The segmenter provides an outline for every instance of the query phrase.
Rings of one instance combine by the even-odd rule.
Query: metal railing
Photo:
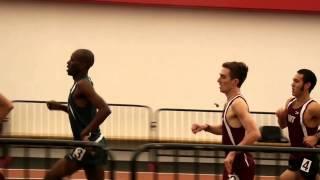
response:
[[[151,170],[152,175],[149,176],[149,179],[164,179],[160,176],[166,175],[159,172],[165,171],[167,175],[168,170],[171,166],[172,169],[168,171],[172,173],[173,179],[177,180],[186,178],[181,167],[186,167],[189,163],[192,170],[193,174],[187,173],[192,176],[194,180],[199,180],[201,175],[208,176],[207,179],[213,179],[215,180],[221,178],[221,174],[223,173],[223,167],[224,151],[251,152],[257,161],[256,179],[278,179],[280,174],[286,167],[289,153],[309,153],[313,154],[320,153],[320,149],[316,148],[304,148],[282,147],[258,146],[240,146],[222,145],[214,144],[210,145],[198,144],[185,144],[163,143],[151,143],[139,147],[134,153],[132,157],[130,166],[131,170],[131,180],[138,180],[138,173],[141,172],[138,167],[140,156],[144,153],[152,154],[154,160],[150,162],[153,168]],[[202,169],[207,169],[207,172],[201,173]],[[167,167],[162,169],[161,166]],[[179,172],[180,168],[182,172]],[[163,162],[168,162],[167,164]],[[193,179],[189,177],[188,179]]]
[[[215,143],[221,142],[221,136],[216,136],[209,133],[199,133],[195,136],[191,131],[192,123],[198,123],[202,124],[207,123],[213,125],[218,125],[222,123],[221,116],[222,118],[222,110],[215,110],[193,109],[188,109],[166,108],[156,110],[154,117],[155,117],[154,124],[157,124],[154,129],[156,140],[159,142],[195,142],[200,143],[217,142]],[[276,117],[275,113],[271,112],[259,112],[253,111],[251,113],[259,127],[264,126],[278,126]],[[283,136],[287,136],[287,132],[285,131]]]
[[[75,141],[65,140],[34,139],[27,139],[5,138],[0,138],[0,144],[2,148],[7,148],[6,153],[2,155],[2,158],[10,157],[12,162],[4,169],[4,173],[7,178],[5,179],[40,179],[40,177],[34,178],[38,171],[35,172],[34,166],[38,167],[37,169],[43,170],[42,177],[46,170],[50,168],[54,158],[63,158],[65,154],[64,153],[75,147],[82,147],[87,148],[89,147],[102,149],[107,155],[107,160],[108,178],[114,180],[115,178],[114,172],[115,168],[114,156],[113,155],[108,148],[94,142]],[[23,173],[16,173],[12,172],[8,172],[8,168],[15,165],[9,165],[11,164],[15,164],[20,167],[18,169],[23,169]],[[66,151],[58,151],[64,149]],[[39,163],[40,160],[43,163]]]
[[[49,111],[46,105],[47,101],[14,100],[13,102],[15,107],[9,116],[10,120],[6,123],[3,135],[10,137],[24,137],[61,138],[72,137],[70,125],[67,113],[59,111]],[[151,139],[151,133],[150,129],[153,112],[151,108],[147,106],[131,104],[109,104],[112,113],[111,114],[100,127],[103,134],[110,140],[114,139],[127,140],[134,140],[138,139],[143,140],[147,140]],[[67,102],[59,102],[63,104]]]
[[[162,108],[154,112],[150,107],[142,105],[128,104],[109,104],[112,111],[112,113],[100,127],[103,134],[110,140],[119,140],[153,142],[196,142],[198,143],[221,142],[221,136],[215,136],[209,133],[201,133],[194,135],[190,130],[192,123],[207,123],[215,125],[221,123],[222,110],[216,110],[186,109]],[[66,113],[57,111],[49,111],[46,106],[46,101],[14,100],[15,109],[10,114],[10,119],[5,126],[3,135],[6,137],[34,137],[51,138],[51,137],[63,139],[72,137],[68,117]],[[256,120],[258,126],[264,126],[277,125],[277,119],[274,113],[268,112],[251,112]],[[287,136],[287,132],[284,130],[284,136]]]

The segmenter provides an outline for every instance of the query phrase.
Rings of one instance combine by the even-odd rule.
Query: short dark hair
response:
[[[311,85],[309,89],[309,94],[312,91],[315,86],[317,82],[317,79],[315,73],[308,69],[301,69],[297,71],[297,73],[303,75],[303,80],[304,84],[309,82]]]
[[[238,87],[242,87],[241,86],[245,80],[247,76],[248,71],[248,67],[245,63],[241,62],[231,61],[233,62],[227,62],[223,63],[222,67],[229,69],[230,71],[230,72],[231,79],[239,79]]]
[[[89,69],[92,65],[93,67],[94,61],[94,54],[92,53],[93,52],[87,49],[79,49],[74,52],[74,53],[76,56],[78,58],[85,63],[86,63],[86,64],[88,68]]]

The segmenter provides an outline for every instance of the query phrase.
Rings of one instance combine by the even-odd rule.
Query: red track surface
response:
[[[46,170],[31,169],[28,171],[26,171],[22,169],[8,169],[3,171],[5,174],[7,179],[10,180],[14,180],[12,179],[18,180],[27,179],[34,180],[38,180],[43,178],[45,171]],[[115,174],[115,180],[130,180],[130,172],[118,171]],[[139,172],[137,180],[153,180],[153,174],[149,172]],[[174,180],[176,174],[170,173],[160,173],[158,176],[160,180]],[[179,173],[178,175],[178,179],[181,180],[193,180],[195,179],[195,175],[193,174]],[[221,176],[216,176],[216,179],[214,177],[214,175],[200,174],[199,177],[200,180],[220,180],[222,179]],[[76,173],[69,179],[78,180],[84,180],[85,178],[83,171],[80,171]],[[263,180],[272,180],[277,179],[274,177],[265,177],[267,176],[261,177],[260,175],[260,177],[256,179]],[[109,179],[108,176],[108,172],[105,172],[105,179]]]

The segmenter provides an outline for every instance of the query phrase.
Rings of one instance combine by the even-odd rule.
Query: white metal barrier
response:
[[[8,122],[5,123],[4,136],[25,137],[61,138],[72,137],[72,134],[69,121],[68,116],[65,112],[57,111],[49,111],[44,101],[14,101],[14,110],[10,113]],[[123,139],[127,140],[136,139],[149,139],[149,122],[152,112],[150,108],[146,106],[137,105],[115,104],[110,104],[111,114],[100,127],[103,134],[109,139]]]

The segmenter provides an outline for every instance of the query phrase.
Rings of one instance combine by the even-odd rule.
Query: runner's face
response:
[[[220,71],[220,75],[217,81],[219,85],[220,92],[225,93],[229,91],[231,90],[229,89],[232,89],[234,81],[234,79],[231,79],[230,72],[230,70],[226,68],[222,68],[221,73]]]
[[[293,78],[293,80],[291,85],[292,91],[292,95],[296,97],[300,96],[303,93],[304,89],[303,75],[301,74],[296,74]]]
[[[77,58],[76,54],[72,54],[71,58],[70,59],[67,63],[67,71],[68,75],[73,76],[77,74],[81,71],[82,64],[80,60],[78,59],[80,58]]]

